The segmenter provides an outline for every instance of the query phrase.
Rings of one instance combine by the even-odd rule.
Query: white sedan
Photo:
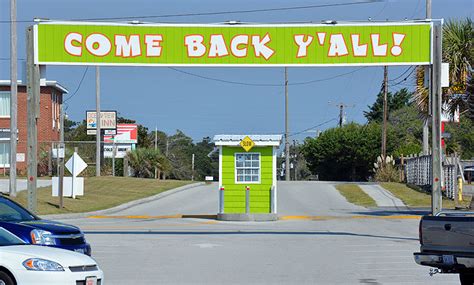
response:
[[[32,284],[65,285],[69,284],[74,285],[104,285],[104,280],[103,273],[94,260],[86,255],[61,249],[43,246],[28,245],[7,230],[0,228],[0,285],[28,285]]]

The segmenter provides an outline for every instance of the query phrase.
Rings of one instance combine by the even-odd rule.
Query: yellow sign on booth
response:
[[[249,137],[247,135],[240,143],[240,144],[245,151],[247,152],[251,150],[255,145],[254,141]]]

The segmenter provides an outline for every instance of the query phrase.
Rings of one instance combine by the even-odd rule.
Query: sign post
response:
[[[66,164],[66,168],[71,172],[72,176],[71,196],[75,199],[76,194],[75,194],[74,190],[75,184],[75,178],[88,166],[77,153],[77,149],[76,149],[72,157],[70,158]],[[82,182],[83,184],[83,179]]]
[[[442,156],[441,133],[441,121],[442,99],[441,77],[442,59],[442,27],[441,23],[436,23],[433,28],[433,56],[431,84],[432,96],[431,100],[432,106],[432,184],[432,214],[435,215],[441,211],[442,207],[442,192],[441,194],[442,186]]]

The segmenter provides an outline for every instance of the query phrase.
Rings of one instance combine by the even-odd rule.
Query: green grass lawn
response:
[[[337,186],[336,184],[336,189],[346,198],[348,202],[361,206],[366,207],[376,207],[376,202],[359,187],[358,185],[354,184],[338,184]]]
[[[405,184],[399,183],[389,182],[384,183],[380,183],[380,185],[404,202],[406,206],[413,207],[431,207],[431,195],[427,193],[415,190],[406,186]],[[443,209],[455,209],[455,202],[452,200],[443,197]],[[464,195],[463,201],[460,206],[463,207],[468,207],[472,198]]]
[[[79,196],[75,199],[64,197],[64,208],[59,210],[59,197],[51,197],[51,187],[47,187],[39,188],[37,193],[38,201],[37,210],[40,215],[50,214],[73,213],[88,212],[106,209],[131,201],[150,196],[181,186],[191,183],[190,181],[163,180],[147,179],[126,177],[86,177],[84,184],[84,196]],[[14,200],[25,206],[27,205],[27,191],[21,191]]]

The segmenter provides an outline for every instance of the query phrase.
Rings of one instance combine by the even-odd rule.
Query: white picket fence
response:
[[[431,164],[432,162],[431,155],[411,155],[411,156],[404,158],[404,170],[407,183],[422,187],[430,191],[432,183],[432,177]],[[457,177],[462,174],[459,171],[459,157],[446,157],[443,162],[443,175],[442,179],[443,195],[453,200],[457,192]]]

